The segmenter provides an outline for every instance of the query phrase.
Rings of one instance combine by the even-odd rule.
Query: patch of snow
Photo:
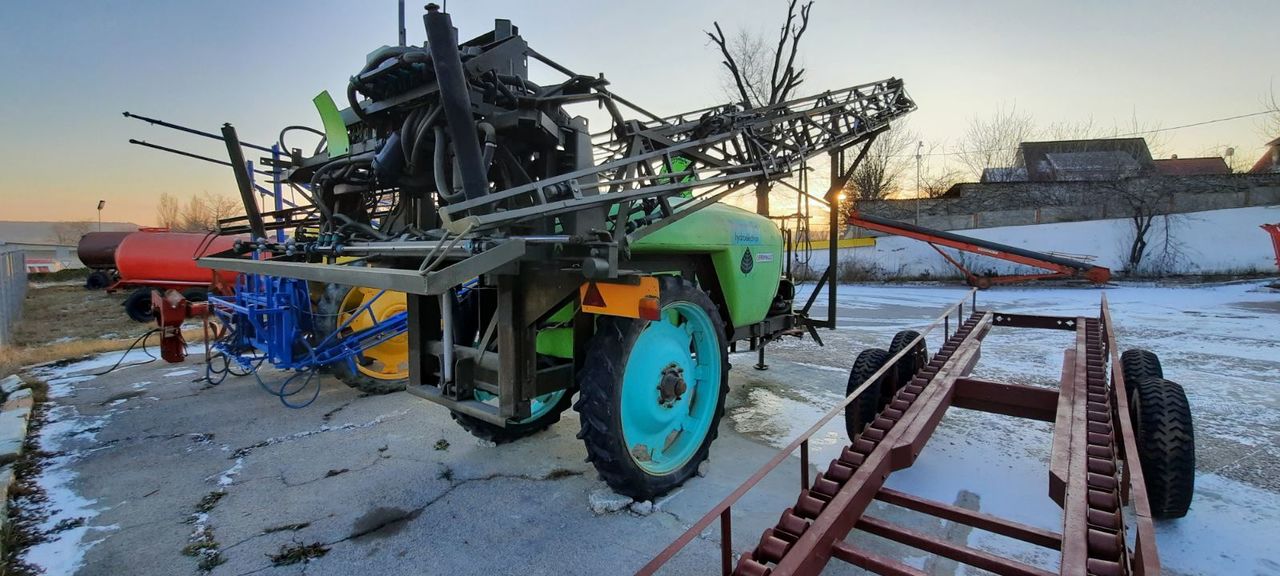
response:
[[[199,372],[194,369],[179,369],[164,373],[163,376],[168,377],[177,377],[195,374]]]
[[[78,451],[70,447],[72,441],[95,441],[96,431],[106,424],[110,413],[91,418],[82,417],[74,406],[56,404],[56,399],[70,395],[72,386],[77,383],[92,380],[93,376],[72,376],[48,380],[50,395],[54,403],[46,414],[46,420],[38,435],[37,442],[41,449],[56,455],[43,461],[43,468],[34,481],[44,490],[47,500],[36,505],[25,502],[18,505],[36,506],[48,512],[50,516],[35,529],[45,533],[61,525],[77,525],[60,532],[49,534],[48,541],[34,545],[24,551],[22,557],[26,561],[43,569],[46,576],[73,575],[83,564],[84,554],[111,531],[112,527],[93,527],[88,524],[98,513],[95,507],[96,501],[85,498],[76,493],[73,486],[78,476],[71,465],[93,451]]]
[[[1163,253],[1167,226],[1171,245],[1178,254],[1169,261],[1170,272],[1183,273],[1230,273],[1242,270],[1274,270],[1275,256],[1259,225],[1280,221],[1280,206],[1255,207],[1202,211],[1155,218],[1150,229],[1146,261],[1155,262]],[[1035,251],[1064,252],[1091,257],[1092,263],[1116,270],[1125,268],[1134,232],[1132,222],[1126,218],[1105,220],[954,230],[953,233]],[[874,247],[847,248],[840,251],[841,260],[850,260],[870,269],[878,269],[886,273],[912,276],[925,274],[942,277],[959,277],[956,269],[928,244],[905,237],[877,237]],[[970,269],[980,273],[992,270],[1002,274],[1023,273],[1034,269],[1004,261],[946,249]],[[825,260],[815,253],[809,262],[818,273],[825,269]]]

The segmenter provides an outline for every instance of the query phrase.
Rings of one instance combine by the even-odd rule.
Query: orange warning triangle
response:
[[[607,305],[599,288],[595,282],[590,282],[583,296],[582,303],[583,306],[604,307]]]

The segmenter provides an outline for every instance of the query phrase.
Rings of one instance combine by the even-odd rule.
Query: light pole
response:
[[[102,231],[101,227],[102,221],[102,211],[105,206],[105,200],[99,200],[97,207],[98,217],[98,232]]]
[[[916,157],[916,197],[916,215],[914,224],[919,225],[920,209],[921,183],[921,165],[923,141],[918,141]]]

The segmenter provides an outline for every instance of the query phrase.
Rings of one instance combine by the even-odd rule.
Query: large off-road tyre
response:
[[[531,402],[530,416],[522,420],[508,422],[504,427],[460,413],[451,411],[451,417],[464,429],[479,439],[499,444],[509,443],[526,437],[546,429],[559,421],[563,412],[569,408],[572,402],[573,390],[562,390],[534,398]],[[496,397],[483,392],[476,391],[477,400],[496,402]]]
[[[857,398],[845,407],[846,432],[850,440],[854,439],[865,427],[875,419],[880,410],[880,401],[885,389],[891,387],[894,376],[894,370],[888,370],[876,380]],[[882,349],[865,349],[857,357],[851,369],[846,389],[846,396],[853,393],[864,382],[887,364],[891,354]]]
[[[1151,378],[1164,378],[1160,360],[1156,354],[1147,350],[1134,348],[1124,351],[1121,355],[1121,362],[1124,375],[1124,385],[1131,404],[1135,388],[1139,383]]]
[[[886,405],[896,391],[907,384],[921,368],[927,365],[929,357],[925,340],[921,339],[898,362],[895,371],[895,380],[889,390],[885,390],[881,408]],[[918,332],[911,330],[903,330],[894,335],[888,350],[889,357],[893,356],[906,347],[919,336]]]
[[[401,293],[374,289],[329,284],[317,303],[314,324],[317,341],[322,341],[350,319],[351,321],[337,337],[344,338],[361,331],[373,328],[376,321],[381,322],[398,313],[406,310],[406,296]],[[336,362],[325,368],[346,385],[369,394],[384,394],[405,390],[408,379],[408,333],[401,334],[367,350],[348,361]],[[354,312],[369,301],[373,301],[367,310],[373,313],[371,318],[367,311],[352,318]]]
[[[1149,378],[1136,384],[1133,411],[1138,453],[1142,467],[1152,514],[1155,518],[1179,518],[1185,516],[1189,509],[1194,490],[1195,460],[1194,430],[1188,401],[1182,386],[1161,378]]]
[[[96,291],[104,289],[111,284],[111,276],[107,271],[101,270],[94,270],[86,278],[84,287],[88,290]]]
[[[154,313],[152,307],[151,296],[152,288],[143,288],[135,289],[122,303],[126,313],[129,318],[137,322],[144,323],[151,323],[155,321]]]
[[[661,319],[654,321],[598,316],[595,334],[589,344],[583,368],[578,375],[580,394],[575,409],[581,414],[580,436],[599,475],[614,491],[638,500],[649,500],[679,486],[698,471],[717,435],[728,388],[728,360],[721,317],[711,298],[689,281],[678,277],[660,278]]]

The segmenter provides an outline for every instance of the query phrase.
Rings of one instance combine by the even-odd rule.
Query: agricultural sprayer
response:
[[[324,129],[324,146],[310,157],[295,149],[281,159],[282,178],[309,202],[262,213],[234,127],[222,131],[247,214],[220,222],[222,234],[249,234],[253,240],[199,261],[202,266],[272,279],[300,295],[288,280],[403,294],[408,392],[444,405],[472,434],[498,442],[520,438],[555,423],[574,397],[589,458],[610,487],[637,498],[650,498],[683,483],[706,457],[725,405],[729,343],[747,339],[758,346],[828,324],[794,309],[785,235],[769,218],[718,202],[736,191],[762,189],[801,170],[808,159],[827,154],[833,177],[827,199],[832,202],[858,158],[849,153],[916,108],[899,79],[888,79],[758,108],[727,104],[662,118],[610,91],[604,77],[580,75],[531,48],[509,21],[499,20],[492,31],[459,45],[448,15],[430,4],[424,17],[428,45],[381,47],[351,79],[342,109],[324,92],[315,101]],[[609,114],[610,126],[594,135],[571,107],[600,106]],[[531,59],[563,78],[542,85],[529,78]],[[311,358],[315,341],[297,345],[300,357]],[[275,230],[295,231],[283,241]]]

